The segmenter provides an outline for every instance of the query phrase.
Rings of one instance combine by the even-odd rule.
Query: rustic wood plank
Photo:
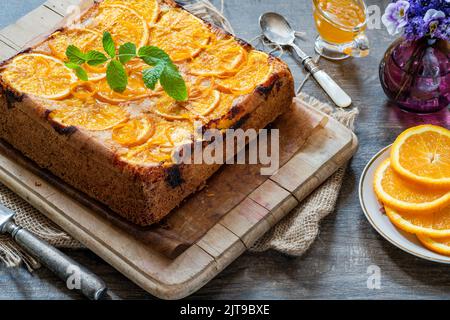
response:
[[[32,45],[36,41],[43,38],[51,33],[51,30],[57,26],[63,20],[62,16],[44,6],[37,7],[38,8],[21,18],[15,23],[0,30],[0,36],[7,39],[9,42],[22,49]]]
[[[294,157],[286,164],[275,173],[270,179],[288,191],[293,192],[300,186],[304,184],[310,177],[307,173],[318,169],[305,160],[301,157]]]
[[[4,42],[0,40],[0,62],[8,59],[13,56],[17,53],[17,50],[11,47]]]
[[[220,224],[216,224],[208,233],[197,242],[197,245],[214,258],[218,269],[221,270],[228,266],[237,257],[247,250],[243,242],[232,232]]]
[[[257,240],[255,234],[263,234],[270,229],[270,223],[265,219],[269,214],[269,210],[268,210],[249,198],[247,198],[227,214],[219,223],[239,237],[248,248]]]
[[[73,14],[77,12],[83,12],[87,8],[95,2],[92,0],[47,0],[43,5],[64,17],[70,14]]]
[[[9,47],[16,51],[16,52],[20,51],[21,48],[15,44],[5,37],[0,34],[0,41],[4,43]],[[9,48],[5,48],[8,50],[9,50]]]
[[[59,191],[54,187],[44,180],[36,176],[25,170],[21,167],[16,165],[14,162],[7,158],[2,156],[0,159],[0,167],[2,179],[3,183],[7,185],[11,189],[17,193],[23,198],[26,199],[28,193],[34,193],[38,194],[45,199]]]
[[[277,184],[271,180],[267,180],[258,188],[254,192],[249,195],[249,198],[265,208],[270,211],[267,217],[267,220],[270,226],[274,226],[281,219],[299,204],[294,196],[289,192],[281,187]]]

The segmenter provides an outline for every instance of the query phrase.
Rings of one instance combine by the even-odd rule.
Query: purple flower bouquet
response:
[[[403,37],[394,42],[388,49],[380,66],[380,77],[383,88],[389,98],[397,103],[403,109],[414,112],[427,113],[437,111],[449,106],[450,96],[450,61],[448,40],[450,36],[450,0],[399,0],[388,5],[381,20],[391,35],[403,33]]]

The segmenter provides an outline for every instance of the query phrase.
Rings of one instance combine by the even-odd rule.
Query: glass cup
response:
[[[315,49],[317,53],[326,58],[333,60],[339,60],[344,59],[350,56],[357,57],[366,57],[369,53],[369,42],[365,32],[367,21],[366,8],[365,3],[361,0],[313,0],[313,14],[315,22],[319,35],[315,42]]]

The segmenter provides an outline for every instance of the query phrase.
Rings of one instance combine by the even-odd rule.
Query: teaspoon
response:
[[[287,46],[293,49],[302,64],[312,75],[337,106],[344,108],[351,105],[352,101],[349,95],[324,71],[319,68],[310,56],[309,56],[304,52],[294,43],[295,39],[295,32],[284,17],[279,14],[271,12],[269,12],[262,15],[259,20],[261,28],[265,37],[270,41],[281,46]]]

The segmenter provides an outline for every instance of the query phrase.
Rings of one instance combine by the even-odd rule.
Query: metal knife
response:
[[[19,245],[26,251],[54,273],[68,285],[70,281],[70,288],[79,291],[91,300],[99,300],[106,294],[107,288],[104,282],[97,276],[78,263],[44,241],[38,238],[26,230],[18,226],[13,222],[14,212],[6,207],[0,204],[0,234],[9,234],[15,241]]]

